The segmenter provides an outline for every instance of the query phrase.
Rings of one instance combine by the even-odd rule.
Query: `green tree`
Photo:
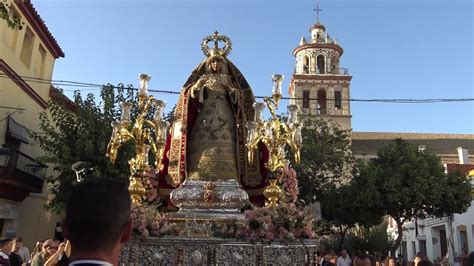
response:
[[[352,182],[351,177],[356,174],[358,169],[356,161],[352,155],[350,143],[350,131],[342,129],[335,124],[318,119],[306,122],[303,132],[303,141],[301,153],[301,165],[294,165],[297,173],[301,199],[306,203],[311,203],[317,201],[321,202],[322,221],[318,224],[319,234],[338,234],[338,249],[342,249],[347,231],[356,225],[369,226],[380,223],[382,215],[380,211],[367,212],[368,208],[377,209],[373,206],[376,201],[372,195],[364,195],[365,187],[361,188],[357,182]]]
[[[52,166],[57,175],[52,176],[47,178],[48,188],[55,197],[47,203],[46,208],[58,212],[62,210],[69,197],[72,187],[76,179],[76,175],[71,169],[71,165],[78,161],[84,161],[90,163],[97,175],[127,179],[129,172],[127,160],[133,155],[133,146],[129,144],[120,149],[115,165],[112,164],[105,154],[112,131],[111,122],[118,120],[120,112],[118,104],[123,101],[131,101],[135,97],[132,90],[121,85],[116,89],[111,85],[102,86],[100,97],[100,103],[96,102],[93,94],[88,94],[84,99],[79,91],[75,91],[73,101],[66,98],[60,90],[49,102],[47,110],[40,114],[40,123],[41,133],[29,133],[45,152],[45,156],[40,159]]]
[[[301,164],[297,165],[295,163],[294,168],[297,173],[300,192],[299,197],[307,203],[319,201],[324,193],[333,185],[338,186],[349,182],[355,163],[355,161],[352,155],[350,143],[350,131],[342,129],[335,124],[326,122],[320,118],[316,120],[310,120],[305,122],[305,126],[302,131],[303,141],[301,151]]]
[[[370,254],[388,254],[393,244],[393,240],[387,232],[388,224],[385,222],[378,225],[369,227],[363,227],[361,226],[352,228],[348,234],[345,248],[354,252],[359,251],[364,251]]]
[[[321,197],[322,218],[327,224],[326,228],[331,229],[331,233],[337,234],[339,243],[337,249],[348,248],[345,242],[347,233],[357,227],[362,228],[368,228],[382,223],[383,213],[379,201],[379,197],[377,193],[373,193],[374,189],[373,185],[363,183],[357,178],[353,178],[349,184],[340,186],[331,185]]]
[[[10,5],[7,4],[5,0],[0,0],[0,19],[2,19],[6,21],[8,27],[15,29],[21,30],[24,24],[21,20],[19,16],[14,12]]]
[[[384,214],[393,218],[397,225],[398,236],[392,250],[393,252],[400,246],[403,232],[403,224],[415,218],[439,217],[452,213],[463,213],[469,206],[471,199],[469,193],[469,181],[456,174],[446,176],[439,159],[435,154],[429,151],[419,151],[417,146],[397,138],[391,143],[378,151],[378,158],[371,161],[362,169],[358,179],[360,183],[374,184],[376,189],[374,193],[378,195]]]

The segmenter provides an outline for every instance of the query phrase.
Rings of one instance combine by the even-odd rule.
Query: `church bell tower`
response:
[[[350,92],[350,82],[353,77],[348,74],[348,69],[340,66],[340,58],[343,53],[342,47],[338,44],[336,39],[331,38],[326,31],[326,27],[319,22],[319,17],[318,15],[317,22],[309,29],[310,35],[308,40],[304,37],[301,38],[299,46],[294,49],[293,54],[296,59],[296,64],[289,88],[289,93],[292,99],[290,104],[296,104],[300,107],[301,116],[305,118],[319,118],[339,124],[344,129],[351,129]],[[316,10],[319,14],[319,6]]]

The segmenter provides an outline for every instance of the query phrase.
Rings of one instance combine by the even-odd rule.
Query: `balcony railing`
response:
[[[0,148],[0,186],[9,187],[10,191],[18,190],[27,193],[27,194],[31,192],[38,193],[42,193],[43,182],[46,176],[47,166],[24,153],[16,150],[12,150],[4,148]]]
[[[300,74],[319,75],[349,75],[349,69],[347,68],[333,68],[330,72],[323,70],[325,71],[321,71],[318,69],[316,69],[316,73],[310,73],[307,71],[297,71],[296,67],[294,70],[294,74]]]

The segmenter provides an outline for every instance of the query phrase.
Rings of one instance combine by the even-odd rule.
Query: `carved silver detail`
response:
[[[152,237],[144,241],[133,239],[122,249],[120,259],[120,265],[256,265],[315,265],[315,255],[318,248],[318,240],[306,240],[287,244],[273,242],[269,244],[240,241],[233,239],[210,238],[170,237],[158,238]]]
[[[172,218],[205,219],[218,219],[222,220],[229,219],[243,219],[244,217],[240,210],[247,205],[249,201],[248,193],[243,190],[237,180],[219,181],[215,181],[211,183],[215,186],[212,190],[212,200],[208,201],[204,200],[206,194],[210,191],[206,189],[207,181],[197,180],[186,180],[180,187],[172,191],[170,197],[174,205],[180,208],[178,212],[174,213],[169,213],[168,217]]]

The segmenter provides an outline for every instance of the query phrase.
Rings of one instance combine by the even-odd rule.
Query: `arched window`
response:
[[[342,95],[341,91],[335,91],[335,109],[337,110],[341,110],[342,108]]]
[[[325,72],[325,59],[323,55],[318,55],[317,57],[317,61],[318,73],[320,74],[324,74]]]
[[[323,115],[324,115],[327,113],[326,110],[326,93],[325,89],[319,89],[317,95],[317,104],[318,102],[317,109],[317,113]]]
[[[303,72],[304,74],[308,74],[309,72],[309,58],[308,56],[304,56],[303,61]]]

